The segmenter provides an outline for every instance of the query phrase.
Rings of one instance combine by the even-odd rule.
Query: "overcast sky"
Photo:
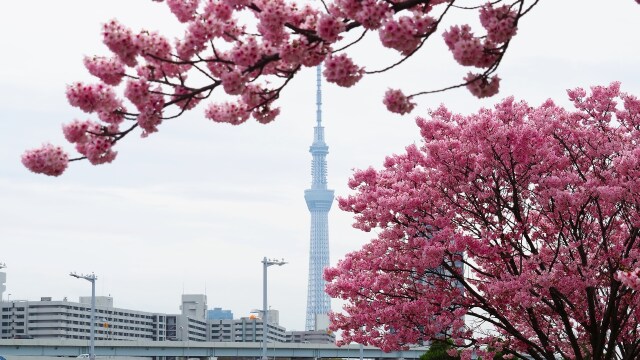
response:
[[[266,126],[252,122],[236,127],[205,120],[201,106],[182,118],[163,123],[159,131],[145,139],[131,137],[118,144],[119,158],[112,164],[94,167],[85,162],[72,164],[63,177],[53,178],[30,173],[19,163],[22,152],[46,142],[66,145],[59,125],[88,116],[67,104],[64,85],[77,80],[91,80],[81,62],[84,55],[107,54],[100,38],[100,24],[114,17],[134,28],[181,30],[164,5],[148,1],[105,0],[7,1],[0,13],[0,217],[0,262],[7,263],[7,292],[12,299],[37,300],[44,296],[74,300],[90,294],[90,284],[67,276],[70,271],[97,273],[97,295],[113,295],[116,307],[177,314],[181,294],[206,292],[209,306],[231,309],[237,318],[262,305],[262,256],[284,258],[289,264],[269,269],[269,304],[280,311],[281,324],[292,330],[303,330],[305,317],[309,234],[309,216],[302,193],[310,186],[310,147],[315,119],[315,70],[310,68],[299,74],[281,96],[282,114],[276,122]],[[593,0],[543,0],[522,22],[500,69],[501,93],[492,99],[478,100],[463,89],[417,99],[419,106],[411,115],[402,117],[386,112],[380,100],[387,87],[402,88],[409,93],[441,87],[460,80],[469,70],[456,65],[438,35],[420,53],[394,72],[367,77],[350,90],[324,84],[323,111],[328,153],[329,185],[339,195],[349,194],[346,184],[354,168],[379,167],[385,155],[401,152],[406,145],[421,141],[413,119],[444,102],[454,112],[470,113],[512,94],[537,106],[548,97],[566,105],[565,89],[621,81],[623,90],[640,96],[640,47],[637,43],[640,32],[640,7],[632,0],[597,1]],[[335,204],[329,215],[332,265],[375,235],[353,230],[351,215],[341,212]],[[392,51],[380,50],[375,37],[356,49],[355,61],[374,70],[396,59]]]

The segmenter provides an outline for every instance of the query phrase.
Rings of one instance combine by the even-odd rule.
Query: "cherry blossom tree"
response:
[[[458,63],[473,69],[459,82],[447,87],[406,95],[400,89],[389,89],[382,100],[390,111],[406,115],[413,109],[415,96],[466,86],[475,96],[485,97],[497,94],[500,80],[495,74],[512,39],[516,35],[519,21],[535,7],[539,0],[500,0],[465,8],[458,0],[335,0],[331,3],[315,2],[316,7],[309,5],[300,6],[286,0],[166,0],[166,6],[185,27],[184,36],[172,41],[157,31],[133,30],[116,20],[105,22],[102,32],[103,41],[111,54],[107,56],[89,56],[84,59],[85,68],[97,78],[95,83],[74,82],[67,87],[67,97],[70,104],[91,115],[92,119],[71,121],[63,126],[64,135],[80,155],[72,159],[61,147],[49,144],[24,153],[22,161],[31,171],[56,176],[61,175],[71,161],[85,159],[95,165],[112,162],[117,154],[114,148],[119,141],[139,128],[143,137],[156,132],[163,121],[180,116],[212,96],[216,98],[203,105],[205,116],[213,121],[239,125],[252,117],[260,123],[269,123],[279,115],[277,100],[288,83],[303,68],[324,64],[324,77],[328,81],[344,87],[353,86],[364,76],[394,69],[419,50],[435,34],[441,35]],[[382,46],[398,51],[398,61],[380,69],[367,69],[365,65],[355,63],[348,55],[354,44],[375,33]],[[469,12],[477,12],[482,28],[474,30],[467,24],[455,25],[438,33],[438,25],[447,17],[456,17]]]
[[[346,301],[343,312],[332,314],[332,330],[342,330],[342,343],[361,342],[392,350],[437,339],[453,341],[467,360],[474,351],[485,359],[500,351],[505,358],[564,359],[640,359],[640,298],[637,294],[640,256],[640,146],[640,99],[620,92],[618,82],[605,87],[593,87],[589,95],[583,88],[567,91],[575,109],[564,109],[550,100],[535,108],[509,97],[492,108],[467,116],[453,114],[443,106],[417,121],[424,144],[408,146],[404,154],[386,157],[383,169],[358,170],[348,184],[356,193],[339,199],[340,208],[355,215],[354,227],[377,235],[374,239],[324,272],[329,295]]]

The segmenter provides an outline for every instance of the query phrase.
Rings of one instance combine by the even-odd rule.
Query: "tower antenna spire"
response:
[[[309,151],[312,155],[311,173],[312,177],[311,188],[306,190],[304,196],[311,216],[308,289],[306,321],[305,330],[320,330],[328,324],[328,314],[331,310],[330,297],[324,292],[325,284],[323,277],[323,270],[329,266],[329,243],[328,214],[334,198],[334,191],[327,189],[327,167],[326,156],[328,152],[328,147],[324,140],[324,128],[322,124],[321,69],[319,65],[316,70],[316,125],[314,129],[314,139]]]
[[[316,97],[316,116],[317,126],[319,127],[321,126],[322,116],[322,102],[321,79],[321,67],[317,65],[316,70],[316,82],[317,86]]]

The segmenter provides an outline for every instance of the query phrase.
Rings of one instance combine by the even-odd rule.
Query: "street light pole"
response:
[[[2,277],[0,277],[0,303],[4,302],[4,292],[7,288],[4,285],[4,283],[7,279],[5,275],[4,277],[4,273],[2,273]],[[7,264],[3,263],[0,263],[0,270],[1,270],[7,267]],[[9,302],[9,300],[6,301]]]
[[[267,259],[265,256],[262,261],[263,267],[263,326],[262,349],[262,360],[268,360],[267,355],[267,344],[268,324],[267,301],[267,269],[269,266],[276,265],[281,266],[287,263],[283,260]]]
[[[4,276],[0,278],[0,302],[1,304],[4,300],[3,297],[3,293],[6,288],[4,285],[4,281],[6,280],[6,277]],[[1,262],[0,263],[0,270],[4,268],[6,268],[6,264]]]
[[[93,273],[89,275],[78,274],[74,272],[70,272],[70,276],[87,280],[92,284],[91,306],[90,327],[90,345],[89,356],[90,360],[95,360],[95,281],[97,280],[97,276]]]

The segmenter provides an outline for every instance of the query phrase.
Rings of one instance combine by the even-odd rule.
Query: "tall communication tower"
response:
[[[329,266],[329,245],[328,214],[334,198],[334,191],[327,189],[327,167],[326,156],[328,152],[328,147],[324,140],[324,129],[322,125],[321,96],[321,67],[317,66],[317,89],[316,100],[317,110],[316,125],[314,129],[314,140],[309,150],[312,155],[312,164],[311,168],[312,182],[310,189],[305,190],[305,200],[311,215],[308,289],[306,319],[305,330],[317,330],[327,325],[318,323],[318,319],[326,319],[331,307],[329,296],[324,292],[325,284],[323,277],[323,270]]]

